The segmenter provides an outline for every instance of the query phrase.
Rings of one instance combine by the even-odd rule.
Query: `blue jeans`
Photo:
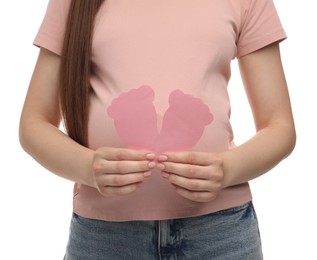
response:
[[[141,221],[119,222],[111,222],[87,219],[74,214],[71,221],[70,234],[65,260],[160,260],[172,260],[176,259],[187,260],[259,260],[263,259],[261,247],[261,242],[258,227],[257,219],[252,202],[243,205],[203,216],[188,218],[158,221]]]

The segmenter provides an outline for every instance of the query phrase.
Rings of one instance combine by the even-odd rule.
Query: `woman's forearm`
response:
[[[31,155],[35,160],[47,169],[57,175],[66,179],[88,185],[93,187],[93,180],[91,172],[92,171],[91,167],[93,158],[93,151],[78,144],[71,139],[56,127],[53,125],[40,118],[32,118],[22,117],[19,132],[21,145],[25,151]]]
[[[32,77],[27,94],[21,115],[19,131],[20,143],[24,150],[43,166],[50,171],[66,179],[89,185],[93,185],[91,173],[91,167],[93,151],[86,148],[78,144],[62,132],[58,127],[60,120],[59,101],[58,93],[60,64],[61,60],[59,56],[45,49],[41,49],[39,55]]]
[[[291,153],[295,146],[296,138],[294,127],[286,124],[277,124],[264,128],[257,132],[255,136],[243,144],[232,149],[220,155],[223,159],[224,179],[224,187],[227,187],[243,183],[249,181],[258,177],[271,169]]]

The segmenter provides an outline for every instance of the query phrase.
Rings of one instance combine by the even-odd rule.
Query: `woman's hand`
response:
[[[127,149],[102,147],[96,150],[93,157],[92,172],[92,186],[96,187],[101,194],[106,197],[124,195],[131,193],[137,190],[137,189],[146,178],[151,175],[150,169],[155,167],[153,160],[156,156],[150,152]]]
[[[217,154],[198,152],[180,152],[178,153],[169,153],[159,156],[157,166],[162,172],[162,176],[170,181],[170,182],[175,188],[177,193],[190,200],[198,202],[206,202],[214,200],[221,189],[222,189],[224,176],[223,165],[222,159]]]
[[[273,168],[277,164],[291,153],[294,148],[296,140],[296,134],[287,85],[281,61],[278,41],[249,54],[239,58],[239,66],[247,95],[253,114],[257,133],[254,136],[244,143],[220,154],[200,153],[191,152],[187,153],[170,153],[160,156],[158,167],[163,171],[162,173],[175,187],[177,192],[186,198],[196,201],[209,201],[215,198],[220,189],[244,183],[256,178]]]

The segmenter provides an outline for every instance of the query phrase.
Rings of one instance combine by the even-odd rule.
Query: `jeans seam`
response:
[[[158,227],[157,232],[158,230],[157,239],[157,245],[158,255],[158,259],[161,260],[161,221],[157,221],[157,225]]]

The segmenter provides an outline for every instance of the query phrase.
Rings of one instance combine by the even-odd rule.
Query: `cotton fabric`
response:
[[[93,41],[92,62],[89,126],[89,148],[96,149],[102,146],[147,149],[159,154],[169,151],[195,151],[215,153],[226,151],[234,147],[233,132],[230,123],[230,104],[227,87],[230,76],[230,65],[232,60],[248,54],[274,42],[284,40],[286,36],[281,24],[272,0],[150,0],[106,0],[97,15]],[[168,181],[161,177],[158,170],[154,170],[152,176],[134,193],[123,197],[105,198],[95,189],[81,184],[74,184],[74,212],[83,217],[111,221],[150,220],[160,220],[198,216],[241,205],[252,199],[248,183],[226,188],[220,192],[216,200],[205,203],[193,202],[178,195]],[[37,35],[34,44],[60,55],[70,0],[50,0],[45,17]]]

